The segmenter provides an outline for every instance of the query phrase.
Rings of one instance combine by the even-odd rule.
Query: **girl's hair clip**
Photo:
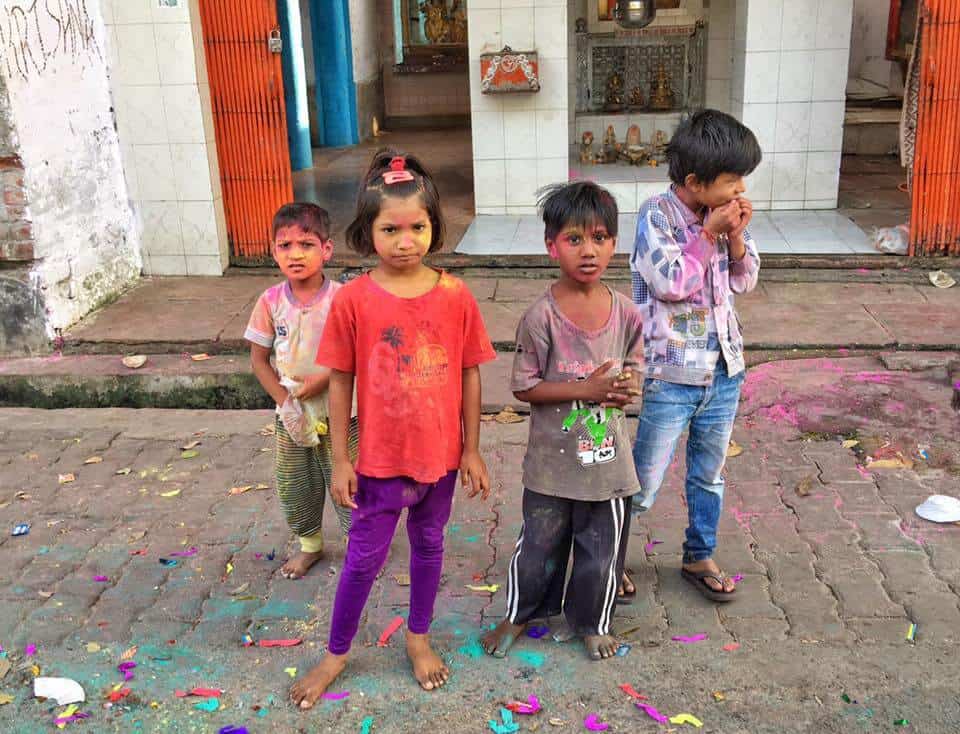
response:
[[[385,184],[390,185],[402,182],[413,181],[414,177],[412,173],[406,169],[406,162],[404,157],[400,156],[393,157],[389,164],[390,170],[383,173],[382,177]]]

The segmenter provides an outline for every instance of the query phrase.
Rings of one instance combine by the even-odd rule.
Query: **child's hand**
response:
[[[617,376],[617,380],[614,384],[615,389],[620,392],[625,392],[631,396],[636,397],[642,395],[642,391],[640,387],[640,374],[628,368],[626,368]]]
[[[330,493],[336,503],[341,506],[358,509],[354,499],[357,493],[357,477],[352,463],[348,460],[334,463]]]
[[[737,226],[730,230],[729,235],[730,239],[738,239],[742,237],[745,230],[752,218],[753,210],[751,201],[745,197],[741,197],[735,201],[739,202],[740,212],[740,222]]]
[[[584,391],[583,399],[589,402],[598,403],[603,407],[609,407],[620,408],[627,404],[633,402],[633,398],[624,386],[617,386],[622,382],[620,373],[611,373],[614,364],[614,360],[607,360],[588,377],[583,383]]]
[[[465,450],[462,455],[460,469],[462,486],[468,489],[468,496],[472,498],[479,494],[482,500],[486,500],[490,493],[490,483],[487,468],[479,452],[474,450]]]
[[[292,392],[293,397],[303,401],[320,395],[328,389],[329,381],[329,373],[321,374],[310,375],[304,378],[297,378],[302,385]]]
[[[734,199],[726,204],[710,211],[704,223],[704,229],[715,237],[721,234],[729,233],[741,224],[741,207],[738,199]]]

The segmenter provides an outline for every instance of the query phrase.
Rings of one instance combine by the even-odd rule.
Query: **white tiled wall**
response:
[[[726,112],[730,112],[730,96],[733,62],[733,55],[735,8],[735,0],[712,0],[708,10],[707,64],[706,73],[706,106]]]
[[[569,126],[568,93],[568,0],[472,0],[468,4],[470,99],[472,122],[475,200],[477,213],[481,215],[522,215],[535,213],[536,189],[550,183],[567,180]],[[539,55],[541,91],[536,93],[482,95],[480,91],[480,53],[501,50],[505,44],[518,51],[535,49]]]
[[[765,158],[748,180],[748,192],[758,209],[813,209],[836,208],[853,0],[729,0],[733,7],[733,61],[730,90],[730,111],[756,133]],[[711,34],[714,29],[713,15],[723,2],[713,1],[711,9]]]
[[[101,0],[110,46],[109,65],[112,91],[127,184],[143,231],[143,272],[155,275],[221,275],[228,263],[228,246],[198,6],[198,0],[180,0],[177,7],[162,7],[157,0]]]

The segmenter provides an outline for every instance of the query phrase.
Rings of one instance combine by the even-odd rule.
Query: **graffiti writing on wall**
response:
[[[103,58],[95,30],[94,22],[87,8],[88,0],[32,0],[32,2],[0,2],[0,68],[8,80],[17,77],[27,80],[42,76],[55,59],[68,58],[75,64],[84,65],[90,60]]]

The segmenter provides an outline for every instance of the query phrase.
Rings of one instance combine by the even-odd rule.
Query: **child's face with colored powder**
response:
[[[742,176],[732,173],[722,173],[712,182],[705,184],[696,179],[692,174],[687,177],[686,185],[701,205],[711,209],[718,208],[741,196],[747,190]]]
[[[384,266],[395,271],[405,271],[418,268],[429,250],[432,239],[432,226],[429,214],[418,194],[404,198],[387,196],[382,200],[379,213],[373,223],[372,229],[373,241],[376,252]]]
[[[318,275],[333,255],[333,243],[331,239],[324,240],[317,234],[303,229],[297,225],[288,225],[277,230],[273,246],[273,256],[285,276],[291,281],[305,281]]]
[[[568,224],[552,239],[546,240],[547,250],[551,257],[557,261],[562,272],[565,276],[577,282],[586,284],[598,281],[607,268],[616,246],[616,237],[611,235],[602,223],[593,223],[585,227],[574,224]]]

